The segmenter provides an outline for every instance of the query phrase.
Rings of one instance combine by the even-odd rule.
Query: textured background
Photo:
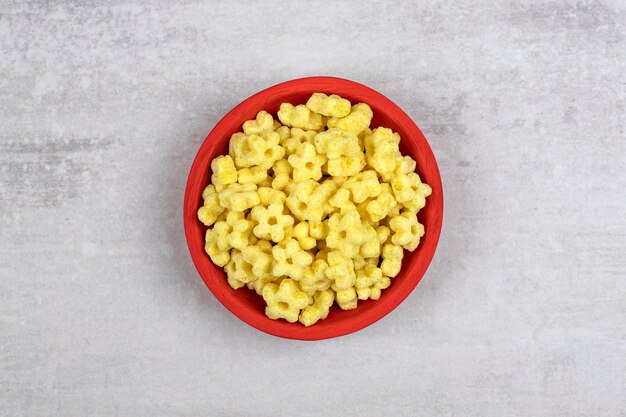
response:
[[[471,416],[626,416],[626,137],[626,5],[624,1],[519,2],[513,1],[361,2],[292,3],[232,2],[68,2],[3,0],[0,9],[0,416],[210,415],[215,416]],[[422,283],[398,309],[375,325],[348,337],[313,343],[282,340],[254,330],[231,315],[213,297],[197,275],[187,251],[182,230],[182,198],[188,170],[202,139],[223,114],[250,94],[281,81],[309,75],[334,75],[365,83],[396,101],[421,126],[439,161],[445,189],[446,212],[439,250]]]

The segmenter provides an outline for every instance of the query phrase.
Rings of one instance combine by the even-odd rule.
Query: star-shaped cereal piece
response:
[[[235,284],[234,289],[241,288],[243,285],[256,279],[256,277],[252,270],[252,265],[245,261],[243,255],[239,250],[233,249],[231,252],[231,258],[224,268],[229,279],[229,284],[231,281]],[[237,284],[241,282],[241,285]]]
[[[368,170],[359,173],[346,181],[342,186],[350,191],[352,196],[352,200],[356,203],[361,203],[370,198],[378,196],[382,192],[382,188],[375,170]]]
[[[242,212],[260,203],[256,185],[251,183],[242,185],[237,183],[233,183],[228,185],[226,188],[218,193],[219,200],[219,204],[223,207],[230,210]]]
[[[328,160],[325,156],[317,154],[314,146],[309,143],[301,143],[298,147],[295,153],[288,157],[288,161],[293,168],[293,178],[295,182],[299,182],[309,179],[317,181],[322,177],[322,165]]]
[[[414,251],[419,244],[421,238],[424,234],[424,226],[418,222],[416,215],[413,213],[405,210],[401,215],[393,218],[389,222],[389,226],[394,233],[391,239],[393,244],[401,246],[410,251]]]
[[[356,156],[362,153],[358,141],[356,134],[338,129],[331,129],[319,133],[315,136],[314,141],[315,147],[318,154],[327,156],[330,160],[344,156]]]
[[[288,278],[284,278],[279,285],[272,283],[268,283],[263,289],[263,298],[267,304],[266,311],[266,315],[270,318],[275,320],[281,318],[293,323],[297,321],[301,310],[309,304],[309,296],[304,292],[300,290],[296,282]]]
[[[328,316],[329,310],[334,301],[334,292],[328,289],[326,290],[316,292],[313,297],[314,301],[312,305],[305,307],[301,312],[299,318],[300,322],[307,327],[313,325],[318,321],[324,319]]]
[[[260,277],[270,273],[273,264],[272,247],[271,242],[264,240],[260,240],[244,248],[242,252],[243,259],[252,266],[252,271],[256,277]]]
[[[277,276],[285,275],[297,280],[301,280],[304,270],[304,268],[313,262],[313,256],[308,252],[302,249],[296,240],[292,238],[282,241],[281,244],[277,245],[272,248],[272,252],[274,259],[273,274]]]
[[[318,291],[322,291],[328,289],[332,283],[330,279],[326,277],[326,270],[328,265],[325,259],[315,259],[312,264],[304,269],[303,275],[300,281],[300,285],[301,289],[309,294],[314,294]]]
[[[228,242],[231,247],[240,250],[240,251],[249,245],[249,238],[254,226],[252,222],[246,219],[243,212],[230,211],[227,215],[226,222],[230,228],[230,231],[227,236]]]
[[[398,204],[392,192],[390,185],[384,182],[381,186],[381,193],[374,199],[370,200],[365,203],[365,210],[367,214],[368,220],[373,222],[380,221],[385,218],[392,209]]]
[[[300,105],[294,106],[289,103],[282,103],[277,114],[279,119],[284,125],[309,130],[318,130],[322,129],[324,124],[322,115],[312,112],[304,105]]]
[[[211,165],[210,163],[212,172],[211,180],[214,185],[227,185],[232,183],[237,182],[238,177],[238,173],[233,160],[230,155],[222,155],[224,156],[219,156],[212,160]]]
[[[327,278],[333,281],[333,289],[340,290],[352,287],[354,285],[356,277],[353,261],[344,257],[339,251],[332,251],[327,254],[327,260],[328,266],[325,272]]]
[[[356,276],[355,288],[359,299],[361,300],[365,300],[369,298],[376,300],[380,298],[381,292],[381,288],[377,285],[383,278],[382,270],[374,265],[368,264],[361,270],[357,271]],[[388,280],[390,278],[384,277]]]
[[[350,191],[344,187],[338,189],[332,197],[328,201],[329,205],[334,209],[339,210],[340,214],[345,214],[346,212],[356,210],[356,207],[352,201]]]
[[[204,203],[202,207],[198,210],[198,218],[205,226],[210,226],[216,222],[218,218],[226,209],[219,204],[219,197],[214,185],[211,184],[204,189],[203,194]]]
[[[283,205],[275,202],[267,207],[260,205],[253,207],[251,213],[251,217],[257,224],[253,230],[254,235],[261,239],[266,239],[277,243],[283,240],[285,228],[294,224],[294,219],[290,216],[283,213]]]
[[[290,155],[295,153],[300,145],[304,143],[309,143],[314,144],[314,139],[318,132],[314,130],[305,130],[298,128],[291,128],[290,132],[288,137],[284,139],[282,145],[285,149],[286,155]]]
[[[359,215],[356,210],[351,210],[344,214],[336,213],[329,218],[329,232],[325,242],[329,248],[337,250],[343,254],[345,258],[353,258],[358,254],[360,245],[364,244],[367,240],[369,236],[362,223]]]
[[[388,277],[393,277],[397,276],[400,271],[403,257],[403,249],[401,246],[390,244],[384,244],[382,252],[382,260],[380,268],[383,274]]]
[[[227,241],[227,235],[224,229],[228,230],[229,226],[223,221],[215,223],[217,224],[212,228],[207,230],[205,236],[205,250],[211,259],[213,263],[221,267],[222,267],[228,263],[230,259],[230,252],[229,254],[230,247]]]
[[[400,155],[398,145],[401,138],[390,129],[381,127],[373,129],[371,134],[365,137],[364,141],[367,163],[383,176],[388,173],[393,172],[396,167],[396,157]]]
[[[286,204],[296,218],[301,221],[311,221],[318,222],[322,221],[324,214],[323,206],[316,201],[314,196],[319,185],[315,180],[306,180],[295,184],[293,192],[286,198]]]
[[[398,175],[392,178],[391,185],[393,192],[397,201],[401,203],[411,211],[415,213],[425,206],[425,200],[432,192],[431,187],[421,182],[419,175],[412,171],[411,173]]]
[[[284,156],[285,150],[279,145],[280,137],[278,133],[271,130],[267,130],[257,134],[247,135],[243,133],[235,133],[231,138],[229,145],[229,153],[238,168],[244,168],[258,165],[268,169],[278,160]]]
[[[329,96],[323,93],[315,93],[307,100],[306,106],[312,111],[323,115],[324,116],[337,117],[339,118],[347,116],[350,112],[351,108],[351,103],[346,99],[334,94]]]
[[[327,121],[327,126],[330,128],[337,128],[345,131],[349,131],[358,134],[369,127],[373,114],[371,107],[364,103],[359,103],[351,107],[351,112],[346,116],[341,118],[333,117]]]
[[[356,291],[354,287],[348,287],[350,288],[335,290],[335,298],[339,307],[343,310],[351,310],[356,308],[358,303]]]
[[[247,168],[243,168],[238,171],[238,177],[237,182],[240,184],[244,184],[251,183],[259,185],[265,181],[267,177],[267,169],[263,167],[259,166],[255,166]]]
[[[273,166],[274,179],[273,179],[271,184],[273,189],[280,190],[284,190],[287,186],[291,180],[290,176],[293,170],[292,166],[291,166],[287,160],[281,159],[275,162]]]
[[[245,134],[249,135],[254,134],[259,134],[267,130],[275,130],[273,117],[268,113],[263,110],[258,112],[255,119],[244,122],[242,127]]]

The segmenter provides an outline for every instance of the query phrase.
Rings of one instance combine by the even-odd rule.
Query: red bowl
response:
[[[192,165],[189,175],[184,200],[184,225],[188,246],[197,270],[207,286],[224,306],[243,321],[260,330],[273,335],[287,338],[305,340],[316,340],[336,337],[357,331],[375,322],[396,308],[418,284],[430,263],[435,251],[441,230],[443,211],[443,199],[441,179],[436,161],[431,148],[420,130],[404,111],[383,95],[363,85],[344,79],[329,77],[311,77],[288,81],[266,89],[243,101],[222,118],[209,134],[201,146]],[[298,323],[291,324],[283,320],[272,320],[265,316],[263,299],[253,291],[246,288],[235,290],[228,286],[223,269],[213,264],[204,250],[204,240],[206,228],[197,218],[197,210],[202,204],[202,191],[211,179],[210,163],[213,158],[227,153],[230,135],[241,130],[242,122],[254,118],[258,111],[265,110],[275,115],[281,103],[302,104],[315,92],[333,93],[349,99],[352,103],[363,102],[369,105],[375,114],[370,127],[384,126],[398,132],[401,138],[400,149],[403,154],[412,156],[417,162],[417,171],[423,181],[431,186],[433,191],[425,207],[418,214],[419,221],[425,226],[425,234],[415,252],[405,252],[401,271],[378,301],[360,301],[356,310],[344,311],[333,305],[327,318],[307,328]]]

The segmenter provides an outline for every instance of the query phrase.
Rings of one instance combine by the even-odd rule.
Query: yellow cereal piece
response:
[[[356,134],[351,132],[333,128],[317,134],[314,139],[315,148],[319,154],[327,156],[330,159],[334,159],[343,156],[357,156],[362,153]]]
[[[344,156],[337,158],[328,160],[326,167],[328,174],[334,177],[337,176],[351,176],[356,174],[364,168],[366,164],[365,156],[362,153],[355,156]]]
[[[350,191],[345,188],[339,188],[335,193],[328,201],[331,207],[338,210],[341,214],[345,214],[346,212],[356,210],[356,206],[354,204],[351,199]]]
[[[359,250],[360,255],[366,258],[371,258],[380,256],[381,245],[378,240],[376,230],[372,226],[364,224],[363,227],[367,237],[365,241],[361,246]]]
[[[293,231],[294,235],[298,242],[301,248],[307,250],[315,248],[317,243],[315,239],[309,235],[309,226],[308,222],[301,222],[294,226]]]
[[[206,226],[210,226],[216,222],[218,218],[225,210],[219,203],[219,199],[218,194],[215,189],[215,185],[211,184],[204,189],[203,194],[204,203],[202,207],[197,212],[199,220]]]
[[[402,259],[404,254],[401,246],[390,244],[385,244],[383,247],[382,256],[383,260],[380,268],[385,276],[391,277],[395,277],[400,272]]]
[[[313,197],[319,184],[313,180],[306,180],[295,184],[295,187],[292,193],[286,198],[286,204],[296,218],[301,221],[306,221],[321,222],[324,215],[324,210],[322,205],[318,203],[314,197]]]
[[[244,260],[242,253],[238,250],[234,249],[231,252],[231,258],[229,262],[225,267],[226,272],[228,277],[233,279],[234,282],[239,282],[245,284],[252,281],[256,279],[256,277],[252,270],[252,265]]]
[[[322,176],[322,165],[328,160],[325,156],[317,154],[314,146],[309,143],[301,143],[295,153],[288,157],[288,161],[293,168],[293,180],[297,183],[308,179],[319,180]]]
[[[323,93],[315,93],[307,100],[306,106],[313,112],[321,114],[325,116],[337,117],[340,118],[348,115],[351,110],[351,103],[347,100],[337,95],[333,94],[329,96]]]
[[[336,213],[331,216],[328,221],[329,231],[326,241],[328,248],[338,250],[341,254],[347,258],[353,258],[358,254],[360,245],[364,244],[369,236],[364,226],[361,222],[360,216],[356,210],[351,210],[344,214]]]
[[[259,134],[267,130],[276,130],[274,123],[273,117],[268,113],[263,110],[257,113],[255,120],[249,120],[243,123],[242,127],[245,134],[250,135],[255,134]]]
[[[223,190],[218,194],[219,200],[219,204],[223,207],[230,210],[242,212],[260,203],[256,185],[251,183],[242,185],[237,183],[227,185],[229,186]]]
[[[354,287],[349,288],[336,290],[335,294],[335,298],[339,307],[343,310],[351,310],[356,308],[358,303],[356,291]]]
[[[352,196],[352,201],[359,204],[369,198],[378,196],[381,192],[382,188],[377,176],[376,172],[372,170],[361,172],[355,175],[344,183],[342,187],[350,191]]]
[[[372,293],[371,289],[383,278],[383,274],[380,268],[373,265],[366,265],[362,270],[357,271],[355,285],[356,290],[358,298],[362,300],[365,300],[371,297]],[[380,291],[378,291],[378,299],[380,296]]]
[[[246,247],[242,251],[243,259],[247,262],[252,265],[252,271],[255,276],[260,277],[270,273],[273,263],[272,246],[271,242],[264,240],[258,240],[257,242]]]
[[[420,242],[420,238],[424,235],[424,226],[418,222],[416,215],[414,213],[405,211],[399,216],[392,218],[389,222],[389,226],[394,233],[392,236],[391,240],[394,245],[399,245],[410,251],[414,251]]]
[[[405,175],[414,172],[416,168],[416,161],[409,156],[403,156],[397,153],[396,158],[396,162],[394,170],[392,172],[381,174],[381,178],[386,182],[391,182],[394,176]]]
[[[267,169],[260,166],[254,166],[249,168],[243,168],[238,171],[238,177],[237,182],[240,184],[246,184],[250,183],[254,184],[259,185],[267,179]]]
[[[224,156],[219,156],[214,159],[211,163],[211,167],[212,173],[211,180],[214,185],[227,185],[231,183],[237,182],[238,174],[234,164],[234,162],[230,155]]]
[[[271,204],[278,204],[282,205],[286,202],[286,197],[285,193],[276,189],[269,187],[258,187],[258,194],[260,201],[261,205],[268,206]]]
[[[271,185],[275,189],[280,190],[284,190],[288,185],[290,180],[290,176],[293,169],[287,160],[281,159],[274,162],[273,168],[274,178]]]
[[[380,226],[375,229],[376,231],[378,242],[382,245],[386,242],[389,237],[391,233],[390,229],[383,225],[381,226]]]
[[[310,130],[320,130],[324,125],[322,118],[322,115],[312,112],[304,105],[300,105],[294,106],[289,103],[282,103],[277,114],[279,119],[283,125]]]
[[[287,278],[281,281],[279,285],[272,283],[268,283],[263,289],[263,298],[267,305],[266,310],[266,314],[269,318],[274,319],[282,318],[291,323],[297,322],[301,310],[309,304],[309,296],[304,292],[300,290],[296,282],[291,279]]]
[[[390,129],[381,127],[373,129],[371,134],[365,137],[364,142],[366,153],[367,163],[383,176],[393,171],[396,167],[396,156],[399,156],[399,145],[400,137]]]
[[[324,319],[328,316],[330,308],[334,302],[334,292],[330,290],[316,292],[313,298],[314,300],[313,304],[304,308],[301,312],[299,318],[300,323],[301,323],[307,327],[313,325],[318,321]]]
[[[366,103],[359,103],[351,107],[351,112],[346,116],[341,118],[333,117],[327,121],[327,126],[330,128],[337,128],[342,130],[351,132],[357,135],[370,126],[373,113],[371,109]]]
[[[222,224],[227,230],[228,226],[225,222],[218,222],[217,226],[207,230],[205,236],[205,250],[215,264],[221,267],[227,264],[230,259],[230,255],[229,251],[230,247],[227,240],[227,235]]]
[[[273,274],[277,276],[285,275],[296,280],[300,280],[303,276],[304,268],[313,262],[313,256],[309,253],[301,248],[297,240],[291,238],[283,245],[277,245],[272,248],[272,252],[274,259]]]
[[[385,218],[395,206],[396,208],[397,202],[388,183],[383,183],[381,186],[381,191],[376,198],[367,202],[365,208],[370,221],[379,221]]]
[[[415,213],[425,206],[426,200],[425,202],[426,197],[430,195],[432,191],[429,185],[422,183],[419,177],[416,173],[412,172],[411,173],[398,175],[392,178],[391,185],[396,200]]]
[[[280,137],[278,133],[271,130],[267,130],[257,134],[247,135],[243,133],[237,133],[232,136],[229,145],[229,153],[238,168],[244,168],[257,165],[268,169],[273,165],[275,161],[282,158],[286,151],[279,145]]]
[[[274,130],[279,134],[279,144],[283,146],[284,148],[284,144],[287,139],[291,137],[291,130],[288,126],[281,126]]]
[[[321,258],[317,259],[318,252],[315,259],[310,266],[305,267],[300,283],[301,289],[309,294],[314,294],[318,291],[323,291],[331,287],[332,281],[326,275],[326,270],[328,267],[326,260]]]
[[[283,204],[274,203],[267,207],[260,205],[253,207],[251,213],[252,219],[258,223],[253,229],[254,235],[261,239],[266,239],[277,243],[284,239],[284,232],[286,227],[294,224],[294,220],[291,216],[283,214]]]
[[[391,282],[390,278],[384,276],[377,282],[369,287],[356,289],[357,295],[360,300],[364,300],[369,299],[376,300],[380,299],[382,294],[382,290],[387,288],[390,286]]]
[[[335,192],[337,188],[335,182],[331,179],[327,179],[317,186],[314,193],[309,200],[312,205],[316,207],[320,206],[324,209],[324,214],[330,213],[334,211],[330,205],[329,200]]]
[[[229,227],[228,231],[227,240],[230,247],[237,249],[241,251],[249,244],[249,238],[254,224],[246,219],[243,212],[230,211],[227,216],[226,222]]]
[[[313,130],[305,130],[298,128],[291,128],[289,137],[283,141],[283,146],[286,152],[286,155],[290,155],[296,152],[298,148],[301,144],[306,143],[314,144],[313,141],[318,132]]]
[[[351,288],[355,283],[356,275],[354,269],[354,264],[352,260],[345,257],[338,251],[332,251],[327,253],[327,260],[328,266],[325,272],[327,278],[333,282],[333,288],[336,290]]]

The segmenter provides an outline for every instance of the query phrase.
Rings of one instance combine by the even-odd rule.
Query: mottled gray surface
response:
[[[239,4],[193,1],[173,6],[166,0],[128,4],[116,1],[71,3],[3,0],[0,9],[0,416],[208,415],[213,416],[626,416],[626,137],[626,5],[625,1],[497,2],[330,2],[315,4],[248,2]],[[226,111],[252,93],[286,79],[322,74],[350,78],[372,86],[398,103],[420,125],[438,158],[445,188],[446,212],[439,250],[422,283],[397,310],[372,327],[343,338],[313,343],[279,340],[248,327],[223,308],[200,281],[185,247],[181,216],[183,191],[189,167],[204,136]]]

